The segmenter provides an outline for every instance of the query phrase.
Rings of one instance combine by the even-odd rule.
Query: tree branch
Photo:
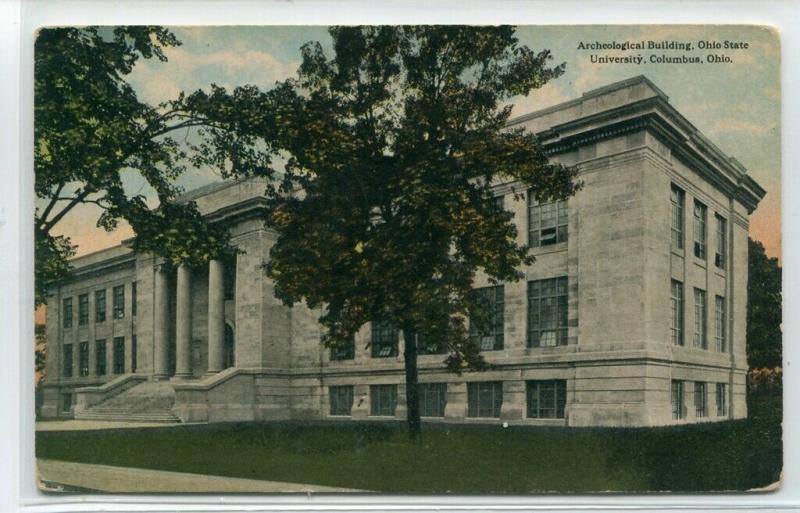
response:
[[[59,201],[58,196],[66,183],[61,182],[58,186],[56,190],[53,195],[53,197],[50,201],[40,217],[39,222],[37,228],[41,228],[45,225],[47,218],[57,202]]]
[[[43,224],[42,229],[43,233],[49,233],[50,229],[78,204],[84,201],[86,197],[95,192],[89,189],[86,189],[71,200],[70,203],[49,221]]]

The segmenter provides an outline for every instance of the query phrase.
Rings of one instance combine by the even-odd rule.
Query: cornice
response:
[[[728,157],[712,144],[662,97],[656,96],[597,113],[554,126],[537,134],[546,153],[552,156],[576,150],[582,146],[644,130],[650,133],[671,150],[673,156],[698,173],[701,177],[726,194],[742,203],[751,214],[766,193],[747,173],[746,169],[734,159]]]

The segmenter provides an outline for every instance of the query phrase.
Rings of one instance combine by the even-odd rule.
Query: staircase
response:
[[[169,382],[151,382],[147,381],[126,390],[82,411],[76,411],[74,419],[83,420],[103,420],[116,421],[177,423],[181,420],[171,412],[175,399],[175,393],[172,386]]]

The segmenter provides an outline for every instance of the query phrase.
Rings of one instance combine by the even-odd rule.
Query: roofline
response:
[[[509,126],[524,122],[541,116],[577,105],[589,99],[610,93],[614,91],[642,83],[646,84],[654,90],[658,96],[668,102],[669,98],[666,94],[644,75],[639,75],[584,92],[579,98],[569,100],[512,118],[506,123]]]
[[[708,176],[709,172],[699,169],[694,169],[719,187],[720,180],[727,181],[726,189],[752,212],[767,192],[747,173],[747,169],[736,159],[727,155],[710,140],[668,101],[668,96],[643,75],[640,75],[585,92],[581,97],[511,119],[507,122],[507,126],[511,126],[580,104],[585,100],[638,84],[646,84],[656,92],[656,96],[648,97],[633,103],[629,103],[597,112],[546,128],[536,134],[540,139],[545,147],[550,146],[553,153],[558,153],[562,151],[554,148],[556,142],[565,143],[561,136],[566,132],[572,132],[568,139],[577,140],[580,129],[592,122],[615,119],[622,113],[629,114],[629,122],[637,115],[643,119],[647,116],[657,115],[679,130],[664,141],[672,147],[680,147],[680,153],[689,155],[692,160],[700,159],[705,165],[722,171],[716,179]],[[651,127],[646,122],[641,127]]]

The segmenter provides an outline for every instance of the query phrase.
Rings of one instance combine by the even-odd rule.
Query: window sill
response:
[[[705,260],[695,256],[694,259],[694,264],[702,268],[706,269],[707,267],[707,261]]]
[[[562,252],[567,250],[568,241],[542,246],[529,247],[529,254],[534,256],[538,256],[546,254]]]
[[[685,258],[685,250],[683,249],[671,248],[671,254],[682,258]]]

